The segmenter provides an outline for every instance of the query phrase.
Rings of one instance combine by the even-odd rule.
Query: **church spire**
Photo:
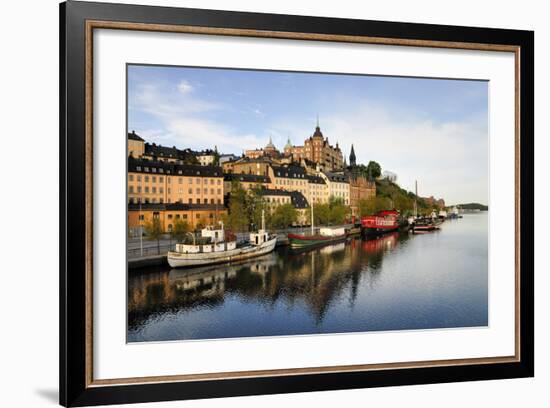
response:
[[[350,164],[350,166],[356,166],[356,156],[354,151],[354,147],[352,143],[351,148],[351,150],[349,158]]]

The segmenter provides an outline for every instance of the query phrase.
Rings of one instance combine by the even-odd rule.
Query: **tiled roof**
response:
[[[226,181],[230,181],[234,180],[247,182],[270,183],[271,183],[270,177],[266,176],[251,174],[243,174],[225,173],[224,176],[224,180]]]
[[[129,138],[127,139],[139,141],[144,141],[144,139],[140,137],[140,136],[136,134],[134,130],[131,131],[133,132],[129,132],[127,137]]]
[[[223,177],[222,167],[213,166],[185,165],[142,159],[136,159],[130,156],[128,159],[128,172],[149,173],[177,175],[203,177]]]

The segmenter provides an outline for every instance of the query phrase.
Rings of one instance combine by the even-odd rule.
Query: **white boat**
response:
[[[263,255],[268,253],[274,250],[278,236],[268,233],[265,229],[265,221],[262,213],[262,228],[256,232],[250,233],[250,240],[241,244],[237,244],[236,238],[226,239],[226,234],[222,223],[220,221],[220,228],[216,229],[212,226],[205,228],[201,231],[201,237],[197,243],[194,234],[192,243],[177,243],[175,250],[167,253],[167,260],[170,266],[174,268],[181,267],[190,267],[233,262]]]

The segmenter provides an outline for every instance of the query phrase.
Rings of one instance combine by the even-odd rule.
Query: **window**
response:
[[[178,183],[181,184],[183,183],[183,179],[182,178],[178,178]]]
[[[214,179],[210,179],[210,184],[213,185],[214,183]]]
[[[163,187],[159,187],[159,193],[162,193],[160,194],[164,193],[164,191]]]
[[[162,183],[164,179],[162,176],[159,176],[159,182],[161,182]]]
[[[188,218],[187,215],[188,214],[183,214],[183,219],[187,220],[186,219]]]
[[[200,213],[197,213],[196,216],[197,219],[201,218],[200,217]]]
[[[156,187],[152,187],[152,193],[156,193]]]
[[[129,193],[134,193],[134,186],[129,186]]]
[[[191,188],[189,188],[188,191],[189,194],[192,194],[193,193],[193,189]]]
[[[144,215],[142,214],[139,215],[139,220],[142,221],[144,220]]]
[[[133,181],[134,177],[131,173],[128,178],[129,181]]]
[[[197,204],[200,204],[200,198],[197,198],[196,201]]]
[[[219,204],[221,204],[221,199],[218,199],[217,202]]]
[[[155,183],[156,183],[156,176],[152,176],[152,182]]]
[[[138,175],[137,177],[137,181],[140,182],[141,182],[142,178],[141,179],[141,175]]]
[[[147,182],[149,182],[149,176],[145,176],[145,177],[144,181]]]
[[[136,170],[139,171],[141,171],[141,166],[136,166]]]
[[[214,189],[212,189],[214,188],[210,189],[210,194],[212,194],[213,196],[214,192]]]
[[[192,204],[192,200],[190,197],[188,200],[189,205],[190,204]]]
[[[204,194],[208,194],[208,189],[206,188],[204,188]]]
[[[197,194],[200,194],[200,188],[197,188],[196,191]]]
[[[217,189],[217,194],[221,194],[221,189]]]
[[[180,214],[176,214],[175,217],[175,219],[180,219]]]
[[[171,188],[168,188],[167,191],[168,194],[171,194]]]
[[[201,183],[201,179],[200,178],[196,178],[196,183],[199,184]]]
[[[217,181],[218,186],[219,185],[221,185],[221,181],[219,178]]]
[[[149,193],[149,188],[147,185],[145,188],[145,193]]]
[[[138,193],[141,193],[142,192],[142,188],[143,187],[139,186],[137,188]]]
[[[171,182],[171,178],[169,177],[167,177],[167,183],[170,184]]]
[[[212,197],[211,202],[211,204],[215,204],[215,201]]]

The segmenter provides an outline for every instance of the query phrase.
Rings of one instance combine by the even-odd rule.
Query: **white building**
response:
[[[382,177],[384,179],[386,179],[392,182],[396,182],[397,180],[397,174],[393,172],[385,170],[384,172],[383,170]]]

